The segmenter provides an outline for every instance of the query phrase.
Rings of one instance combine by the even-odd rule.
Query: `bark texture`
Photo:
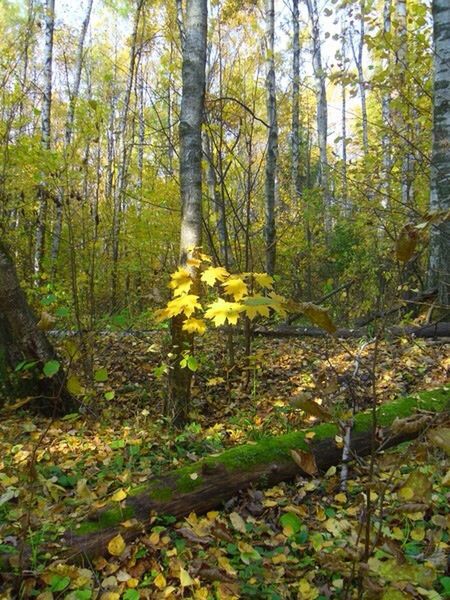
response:
[[[276,195],[277,162],[278,146],[278,134],[276,89],[274,50],[275,28],[275,17],[274,0],[265,0],[266,34],[266,98],[268,121],[268,132],[265,177],[265,234],[266,256],[266,272],[271,275],[275,273],[276,250],[276,222],[275,217]]]
[[[30,307],[23,291],[20,286],[15,268],[6,247],[0,241],[0,369],[6,376],[0,383],[0,396],[5,396],[10,391],[6,389],[8,371],[13,370],[19,362],[26,360],[37,361],[36,369],[41,373],[43,364],[50,360],[56,359],[56,353],[43,332],[37,326],[37,319]],[[35,407],[45,414],[62,414],[76,408],[76,402],[65,388],[65,377],[61,368],[58,373],[51,378],[39,377],[37,373],[33,382],[36,399],[32,401],[31,408]]]
[[[197,279],[195,269],[188,265],[188,260],[201,244],[202,218],[202,128],[205,88],[207,22],[207,0],[188,0],[186,4],[183,27],[182,95],[179,131],[180,139],[180,179],[182,214],[180,242],[180,265],[188,269],[193,277]],[[189,407],[191,379],[192,372],[187,368],[182,368],[180,363],[185,350],[189,352],[192,337],[183,330],[183,318],[175,317],[172,321],[172,335],[173,359],[169,376],[169,393],[164,412],[178,425],[187,419]],[[193,287],[198,289],[198,281]]]
[[[325,423],[306,430],[262,439],[258,444],[239,446],[226,451],[219,456],[211,457],[152,480],[146,485],[131,492],[120,508],[109,506],[94,514],[77,529],[65,533],[60,541],[61,547],[60,557],[80,562],[106,552],[108,542],[119,533],[128,542],[136,538],[149,526],[152,513],[169,514],[179,518],[192,512],[203,513],[219,506],[225,501],[249,486],[268,487],[293,478],[302,473],[291,456],[291,450],[300,450],[313,453],[319,473],[341,462],[342,450],[336,446],[334,438],[340,429],[333,424]],[[419,417],[407,428],[398,426],[394,420],[409,417],[421,409],[437,414],[449,409],[450,387],[409,396],[377,408],[377,423],[380,429],[376,448],[387,448],[418,436],[424,428],[430,425],[431,417]],[[372,440],[372,413],[360,413],[356,418],[350,445],[350,457],[370,455]],[[119,523],[132,518],[137,519],[139,525],[129,528],[123,527]],[[305,436],[308,431],[315,431],[314,443],[309,445]],[[193,472],[198,477],[191,479]]]
[[[448,0],[433,0],[434,68],[434,118],[431,183],[430,211],[448,211],[450,207],[450,154],[449,150],[450,130],[450,5]],[[438,225],[433,225],[431,232],[429,267],[429,286],[438,288],[439,303],[443,307],[448,307],[450,303],[450,219]]]

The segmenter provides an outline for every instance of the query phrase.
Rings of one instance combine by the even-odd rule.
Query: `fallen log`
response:
[[[417,338],[435,338],[450,337],[450,322],[440,322],[438,323],[421,326],[392,327],[385,330],[385,335],[394,337],[403,336],[413,336]],[[278,338],[301,337],[327,337],[329,334],[322,329],[317,327],[297,327],[285,325],[281,325],[275,328],[257,327],[252,332],[256,335]],[[367,335],[367,330],[363,328],[358,328],[354,329],[339,329],[334,333],[334,337],[343,339],[354,338],[360,338]]]
[[[41,549],[56,558],[79,562],[107,553],[108,542],[120,533],[126,542],[132,541],[149,527],[155,514],[171,515],[179,518],[187,515],[191,512],[204,513],[217,507],[240,491],[251,486],[267,487],[295,478],[301,471],[291,455],[292,449],[312,453],[319,472],[324,472],[331,466],[341,463],[342,449],[336,446],[335,437],[340,427],[331,423],[322,423],[309,429],[274,437],[267,437],[254,444],[248,444],[232,448],[219,455],[209,457],[151,480],[146,484],[129,492],[128,497],[119,505],[109,506],[93,514],[84,522],[67,531],[58,541]],[[383,449],[417,437],[430,422],[431,418],[450,408],[450,385],[436,390],[423,392],[382,405],[377,410],[377,422],[380,429],[376,444]],[[351,456],[362,456],[370,455],[372,440],[372,416],[369,411],[356,416],[351,442]],[[413,416],[420,410],[432,415],[427,419],[419,416],[414,420],[415,426],[400,428],[395,426],[395,420]],[[314,432],[313,442],[308,442],[308,432]],[[136,523],[130,527],[130,521]]]

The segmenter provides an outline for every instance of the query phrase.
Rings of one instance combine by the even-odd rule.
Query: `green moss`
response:
[[[87,521],[81,524],[79,528],[74,532],[78,535],[83,535],[103,530],[108,528],[117,526],[122,522],[133,517],[134,515],[134,510],[132,506],[126,506],[123,508],[112,508],[99,514],[99,518],[95,520]]]
[[[152,500],[157,501],[162,501],[160,502],[168,501],[172,498],[173,494],[173,490],[167,486],[165,487],[155,487],[150,490],[149,496]]]

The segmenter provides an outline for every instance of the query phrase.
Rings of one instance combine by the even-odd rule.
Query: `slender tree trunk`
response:
[[[278,130],[276,96],[275,66],[274,53],[275,19],[274,0],[265,0],[266,38],[266,99],[269,129],[268,133],[265,178],[265,236],[266,272],[273,276],[275,270],[276,254],[276,220],[275,215],[278,142]]]
[[[69,105],[65,127],[64,140],[66,159],[66,163],[69,159],[68,152],[72,140],[75,115],[75,110],[80,88],[83,63],[84,46],[93,4],[93,0],[88,0],[85,16],[82,25],[78,42],[73,88],[69,95]],[[63,217],[64,195],[63,188],[56,198],[56,211],[51,250],[51,258],[52,278],[56,273],[56,264],[59,252]],[[66,164],[67,169],[70,164]]]
[[[363,148],[364,156],[367,157],[369,149],[368,144],[368,126],[367,107],[365,81],[364,77],[363,60],[364,47],[365,25],[366,0],[360,0],[360,26],[358,34],[358,45],[356,49],[352,35],[350,38],[353,56],[356,65],[358,76],[358,85],[360,94],[362,121],[362,130]]]
[[[387,74],[390,69],[390,57],[383,59],[383,69],[386,74],[385,90],[383,91],[381,111],[382,110],[383,133],[382,138],[382,189],[383,193],[382,202],[385,207],[390,197],[391,191],[391,183],[392,153],[390,136],[391,120],[391,99],[390,88],[388,84],[389,79]],[[391,32],[391,20],[392,0],[384,0],[383,17],[383,32],[384,36],[389,36]]]
[[[129,153],[129,146],[127,138],[130,103],[136,69],[138,31],[141,14],[144,4],[144,0],[138,0],[135,15],[130,47],[130,59],[129,63],[128,76],[123,104],[123,108],[120,117],[120,125],[119,144],[120,142],[118,173],[114,192],[113,209],[112,232],[112,261],[111,284],[111,312],[117,311],[118,306],[118,267],[120,247],[120,239],[122,215],[124,207],[124,196],[127,185]]]
[[[348,192],[347,167],[347,89],[347,84],[345,80],[347,73],[347,32],[344,19],[341,20],[341,35],[342,73],[344,79],[341,83],[341,118],[342,154],[342,202],[344,213],[348,215],[350,209],[349,205]]]
[[[51,116],[52,94],[53,49],[55,0],[46,0],[45,8],[44,27],[45,42],[44,45],[44,77],[41,122],[41,145],[44,150],[49,151],[51,146]],[[48,193],[45,187],[45,183],[41,182],[38,193],[39,197],[39,201],[34,256],[34,272],[38,283],[41,272],[45,249],[46,223],[47,219],[48,199]]]
[[[450,5],[447,0],[433,0],[433,15],[434,23],[433,27],[434,47],[434,98],[433,102],[434,116],[430,208],[431,212],[440,211],[448,211],[450,207],[450,154],[448,146],[450,137]],[[428,281],[429,287],[437,287],[440,306],[449,308],[450,302],[450,219],[439,225],[433,225],[431,231]]]
[[[316,80],[317,98],[317,129],[319,152],[319,156],[318,184],[322,189],[324,194],[325,214],[325,222],[326,228],[329,228],[329,218],[330,200],[328,174],[327,151],[328,110],[327,106],[326,85],[326,78],[322,63],[321,47],[319,23],[319,14],[317,4],[317,0],[306,0],[312,28],[313,54],[313,69]]]
[[[292,0],[292,116],[291,149],[291,159],[292,185],[297,205],[301,197],[300,162],[300,101],[299,97],[300,83],[300,38],[299,15],[299,0]]]
[[[202,213],[202,128],[205,88],[207,23],[207,0],[187,0],[185,12],[182,75],[182,95],[179,131],[180,139],[180,183],[182,214],[180,242],[180,265],[189,270],[194,280],[194,294],[199,292],[198,275],[195,269],[187,263],[201,243]],[[186,349],[189,353],[192,342],[191,336],[183,330],[183,318],[177,317],[172,320],[172,335],[173,359],[169,376],[169,391],[165,409],[166,415],[170,416],[175,424],[180,424],[187,420],[190,403],[191,371],[187,368],[182,368],[180,363]]]

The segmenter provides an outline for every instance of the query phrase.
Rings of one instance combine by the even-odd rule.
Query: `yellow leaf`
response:
[[[168,317],[173,317],[182,314],[189,318],[194,313],[197,308],[200,309],[202,308],[198,301],[199,297],[196,295],[189,294],[185,294],[174,299],[168,302],[166,309]]]
[[[180,571],[179,575],[180,583],[182,587],[186,587],[194,585],[194,581],[189,574],[184,568],[180,567]]]
[[[94,495],[89,489],[87,486],[87,480],[85,479],[81,479],[77,481],[76,492],[76,497],[82,500],[89,501],[93,500],[95,496]]]
[[[170,313],[167,307],[165,308],[156,310],[153,315],[156,322],[158,323],[170,318]]]
[[[69,393],[75,396],[82,395],[84,392],[84,388],[82,387],[80,382],[77,376],[74,375],[70,375],[67,380],[66,387]]]
[[[197,333],[203,335],[206,331],[206,325],[204,320],[192,317],[184,321],[182,329],[191,333]]]
[[[103,595],[100,596],[100,600],[120,600],[121,594],[117,592],[108,591],[101,594]]]
[[[185,269],[179,266],[178,270],[171,275],[171,280],[168,287],[174,290],[174,296],[179,296],[188,293],[193,283],[189,272]]]
[[[273,301],[263,296],[259,295],[255,295],[245,298],[243,301],[245,308],[246,315],[252,320],[258,315],[266,317],[270,316],[269,304],[271,305]]]
[[[273,281],[274,283],[273,277],[266,273],[252,273],[253,277],[260,287],[268,289],[272,289],[273,287]]]
[[[193,257],[190,257],[186,262],[187,265],[195,267],[199,267],[201,264],[201,259]]]
[[[161,573],[159,573],[155,578],[153,582],[156,587],[161,590],[165,588],[166,586],[166,580],[163,574]]]
[[[126,547],[126,544],[123,538],[119,533],[118,535],[111,539],[108,544],[108,550],[111,555],[116,556],[120,556],[124,551]]]
[[[232,524],[234,528],[238,531],[242,533],[246,533],[246,527],[245,522],[241,516],[236,512],[232,512],[229,516]]]
[[[127,497],[127,493],[122,489],[119,489],[112,495],[111,500],[114,502],[120,502],[126,498]]]
[[[297,598],[300,600],[315,600],[319,596],[319,592],[317,588],[311,585],[307,579],[304,578],[299,581],[298,588],[298,594]]]
[[[135,578],[129,578],[126,583],[128,588],[135,588],[138,586],[139,582],[139,580]]]
[[[272,308],[282,317],[287,317],[287,312],[286,307],[287,303],[286,298],[272,291],[269,293],[269,297],[273,300]]]
[[[341,492],[341,493],[336,494],[334,497],[335,500],[340,503],[344,503],[347,501],[347,497],[346,494]]]
[[[191,473],[190,476],[191,479],[194,480],[198,479],[198,473],[194,472],[195,473]]]
[[[229,276],[228,272],[225,268],[221,267],[209,267],[202,273],[201,280],[211,287],[214,286],[215,282],[218,281],[222,282],[226,280]]]
[[[240,313],[244,310],[244,306],[235,302],[228,302],[220,298],[217,301],[211,304],[205,313],[205,317],[212,320],[216,327],[224,324],[226,319],[231,324],[236,325]]]
[[[223,286],[227,295],[232,295],[235,301],[238,301],[248,293],[248,288],[245,282],[241,278],[237,276],[233,276],[226,281],[222,283],[222,288]]]

